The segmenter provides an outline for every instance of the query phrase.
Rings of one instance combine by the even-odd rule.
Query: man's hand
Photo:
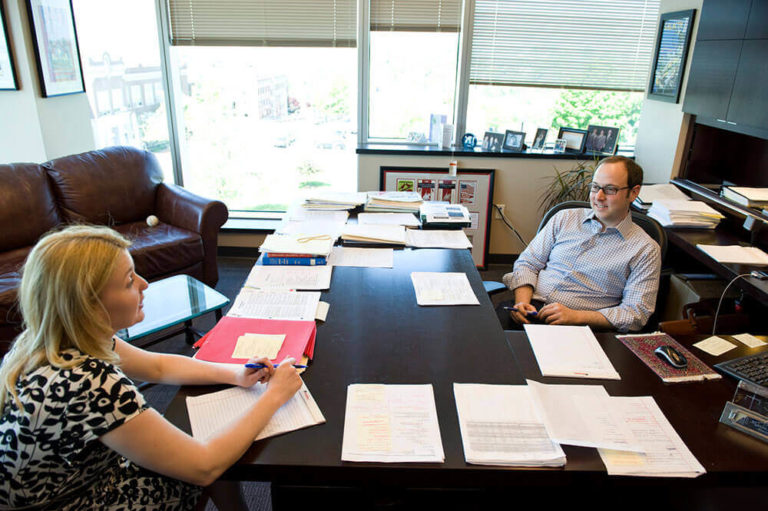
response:
[[[586,324],[581,315],[581,311],[571,309],[559,303],[551,303],[542,307],[538,313],[538,318],[543,322],[547,324],[560,325],[575,325]]]
[[[510,318],[518,324],[530,324],[528,313],[536,312],[536,308],[532,304],[524,302],[519,302],[513,306],[518,310],[510,310],[509,312]]]

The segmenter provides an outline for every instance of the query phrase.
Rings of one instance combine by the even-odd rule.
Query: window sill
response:
[[[504,158],[550,159],[581,160],[606,157],[608,155],[594,155],[590,153],[577,153],[573,152],[555,153],[550,149],[542,151],[500,152],[488,152],[476,147],[473,151],[462,148],[447,149],[434,146],[424,146],[403,144],[399,145],[391,144],[364,144],[359,146],[356,151],[357,154],[385,155],[440,156],[469,157]],[[634,151],[620,151],[616,154],[634,158]]]
[[[283,220],[279,219],[255,218],[229,218],[221,228],[221,232],[232,233],[256,233],[260,232],[267,233],[273,233]]]

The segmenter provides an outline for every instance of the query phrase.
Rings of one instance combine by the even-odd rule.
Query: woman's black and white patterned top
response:
[[[0,509],[30,508],[75,509],[191,509],[199,496],[199,488],[143,469],[108,448],[97,439],[149,408],[144,398],[132,382],[116,366],[73,350],[61,354],[67,360],[77,360],[78,364],[68,370],[45,365],[19,378],[16,388],[24,410],[19,410],[10,394],[0,417]]]

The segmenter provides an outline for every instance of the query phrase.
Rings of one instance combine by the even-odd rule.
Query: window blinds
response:
[[[171,29],[171,44],[178,45],[278,46],[326,47],[331,46],[355,47],[356,43],[356,0],[168,0],[169,17]]]
[[[470,84],[579,88],[610,90],[645,91],[649,66],[654,50],[660,0],[495,0],[476,0],[473,29]]]
[[[461,0],[370,0],[370,29],[376,31],[405,31],[428,32],[456,32],[460,31]]]

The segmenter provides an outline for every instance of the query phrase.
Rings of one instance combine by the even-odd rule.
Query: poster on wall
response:
[[[85,92],[72,7],[70,0],[27,0],[28,13],[32,30],[37,66],[43,98]]]
[[[414,179],[398,179],[397,182],[396,191],[401,192],[411,192],[415,191],[414,186]]]
[[[418,185],[419,193],[424,201],[432,201],[437,200],[435,185],[435,181],[432,179],[418,179]]]
[[[10,49],[10,39],[8,31],[4,9],[2,1],[0,1],[0,86],[0,90],[17,90],[18,88],[15,71]]]

